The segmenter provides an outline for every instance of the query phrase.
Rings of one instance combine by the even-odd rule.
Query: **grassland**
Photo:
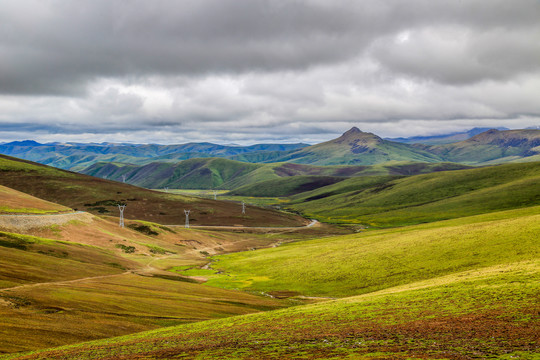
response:
[[[540,206],[523,210],[518,210],[382,231],[369,231],[352,235],[286,244],[276,248],[220,256],[215,258],[211,268],[222,273],[210,278],[208,285],[268,292],[291,291],[310,296],[348,296],[371,292],[390,287],[445,275],[464,270],[538,258],[540,250]]]
[[[38,214],[53,213],[71,211],[71,209],[67,207],[40,199],[7,187],[0,185],[0,214]]]
[[[257,234],[242,234],[173,228],[150,222],[126,220],[126,229],[118,228],[117,218],[94,218],[89,221],[72,221],[62,225],[29,227],[18,231],[24,233],[0,232],[0,353],[31,350],[132,333],[167,326],[279,308],[292,305],[283,301],[241,292],[202,286],[194,278],[188,278],[163,270],[176,267],[204,265],[207,261],[205,255],[270,246],[287,238]]]
[[[508,164],[475,169],[439,172],[402,178],[390,178],[378,177],[349,179],[330,186],[293,196],[289,207],[302,213],[306,216],[333,223],[360,223],[374,227],[400,226],[449,219],[495,211],[525,207],[540,204],[540,189],[537,184],[540,180],[540,163],[524,163],[522,164]]]
[[[103,340],[23,355],[7,355],[1,359],[63,359],[67,358],[88,359],[169,359],[173,358],[212,359],[447,359],[492,358],[511,359],[537,359],[539,325],[536,317],[539,310],[538,302],[539,262],[514,263],[461,272],[431,280],[423,281],[364,295],[282,310],[184,325],[116,338]]]

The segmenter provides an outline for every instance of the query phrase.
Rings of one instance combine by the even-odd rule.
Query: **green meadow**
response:
[[[525,210],[515,210],[416,226],[374,231],[368,231],[357,234],[284,244],[279,247],[251,252],[236,253],[214,257],[211,267],[222,274],[209,277],[209,285],[253,291],[292,291],[311,296],[348,296],[361,294],[426,279],[434,278],[455,272],[513,262],[537,259],[540,251],[540,207],[533,207]]]
[[[421,281],[368,294],[281,310],[188,324],[116,338],[102,340],[20,355],[6,355],[0,359],[135,359],[168,359],[175,358],[208,359],[448,359],[487,358],[512,359],[537,359],[536,347],[540,328],[536,317],[540,308],[537,302],[540,264],[536,261],[524,261],[459,272],[433,279]]]

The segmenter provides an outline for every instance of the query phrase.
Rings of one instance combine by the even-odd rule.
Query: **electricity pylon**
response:
[[[125,184],[127,176],[126,175],[122,175],[123,184],[124,182]]]
[[[122,205],[118,205],[119,211],[120,211],[119,226],[122,228],[124,228],[124,212],[126,205],[124,204]]]
[[[242,201],[242,214],[245,214],[245,207],[246,209],[244,201]]]
[[[189,228],[189,215],[191,210],[184,210],[184,211],[186,218],[185,224],[185,228]]]
[[[214,200],[217,200],[217,191],[215,190],[213,190],[214,198]]]

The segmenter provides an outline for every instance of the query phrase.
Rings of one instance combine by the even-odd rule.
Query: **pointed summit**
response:
[[[363,132],[357,127],[353,127],[347,131],[346,132],[342,134],[342,136],[346,136],[353,135],[362,134]]]

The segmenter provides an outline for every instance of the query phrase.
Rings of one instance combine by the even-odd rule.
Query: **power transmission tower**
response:
[[[124,228],[124,212],[126,205],[124,204],[122,205],[118,205],[119,211],[120,211],[119,226],[122,228]]]
[[[245,214],[245,209],[246,209],[244,201],[242,201],[242,214]]]
[[[167,187],[164,188],[165,192],[169,193],[167,192],[169,192],[169,188]]]
[[[191,210],[184,210],[184,211],[186,218],[185,224],[185,228],[189,228],[189,215]]]
[[[127,176],[126,175],[122,175],[123,184],[124,182],[125,184]]]
[[[215,190],[213,190],[214,198],[214,200],[217,200],[217,191]]]

